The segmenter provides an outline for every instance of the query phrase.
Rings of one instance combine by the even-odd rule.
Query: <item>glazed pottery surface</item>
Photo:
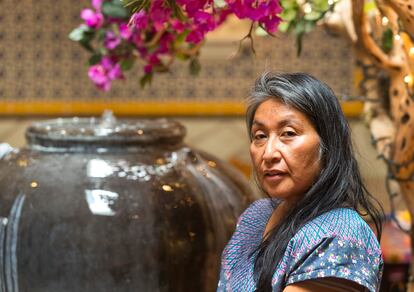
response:
[[[14,150],[0,160],[0,291],[15,292],[76,292],[169,291],[173,292],[192,291],[214,291],[217,284],[221,252],[233,231],[238,217],[251,201],[255,199],[247,181],[229,165],[206,153],[192,149],[183,143],[185,128],[177,122],[161,119],[117,121],[110,115],[102,119],[88,118],[59,119],[37,123],[26,129],[27,147]]]

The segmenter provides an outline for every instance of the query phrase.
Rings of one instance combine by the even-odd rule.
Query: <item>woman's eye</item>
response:
[[[282,134],[282,136],[289,137],[293,137],[297,135],[296,132],[289,130],[288,131],[284,131]]]
[[[265,134],[261,133],[257,133],[259,134],[254,134],[253,136],[253,140],[261,140],[266,138]]]

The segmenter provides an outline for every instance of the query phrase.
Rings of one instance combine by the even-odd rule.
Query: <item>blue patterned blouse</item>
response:
[[[356,282],[365,287],[371,292],[378,291],[382,274],[383,262],[380,247],[375,235],[367,224],[356,211],[345,208],[339,208],[321,215],[304,225],[289,242],[284,255],[274,274],[272,281],[273,291],[281,291],[289,284],[306,280],[328,277],[334,277],[346,279]],[[220,276],[217,291],[234,291],[247,292],[255,290],[255,282],[253,278],[254,255],[250,257],[262,240],[262,235],[268,220],[274,209],[274,204],[271,199],[263,199],[255,202],[240,216],[235,232],[223,252]]]

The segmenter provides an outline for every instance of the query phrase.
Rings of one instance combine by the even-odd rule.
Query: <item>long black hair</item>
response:
[[[309,221],[318,216],[335,208],[346,207],[354,209],[362,215],[369,215],[375,226],[378,239],[380,239],[382,230],[381,221],[383,214],[383,209],[376,199],[369,193],[364,184],[354,155],[349,127],[336,96],[326,84],[305,73],[264,73],[257,79],[249,98],[246,116],[247,127],[250,135],[255,112],[260,104],[269,99],[275,99],[281,101],[305,114],[316,130],[320,138],[321,164],[321,171],[315,182],[288,213],[280,223],[272,229],[258,248],[254,266],[254,274],[256,281],[256,292],[263,292],[272,291],[271,280],[276,268],[284,253],[289,241],[300,228]]]

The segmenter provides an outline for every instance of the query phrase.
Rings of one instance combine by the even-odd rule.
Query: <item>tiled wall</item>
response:
[[[170,75],[156,76],[151,87],[143,90],[139,86],[139,77],[142,69],[137,67],[127,75],[127,81],[117,83],[109,94],[97,91],[87,78],[87,69],[85,65],[88,55],[79,45],[68,40],[67,34],[81,22],[79,16],[80,9],[88,5],[88,1],[57,0],[0,0],[0,101],[20,100],[24,101],[43,100],[86,100],[107,99],[123,101],[142,100],[162,101],[171,99],[183,101],[197,101],[212,100],[216,101],[241,100],[247,95],[248,90],[258,73],[265,70],[296,71],[310,72],[330,84],[339,95],[350,93],[352,84],[353,58],[350,44],[340,38],[332,37],[320,29],[305,38],[304,51],[301,57],[297,59],[294,38],[282,36],[277,38],[263,37],[256,40],[257,57],[252,56],[249,50],[245,49],[236,57],[229,60],[223,51],[237,51],[238,43],[210,43],[202,56],[202,71],[198,78],[194,78],[189,75],[187,65],[176,62]]]

